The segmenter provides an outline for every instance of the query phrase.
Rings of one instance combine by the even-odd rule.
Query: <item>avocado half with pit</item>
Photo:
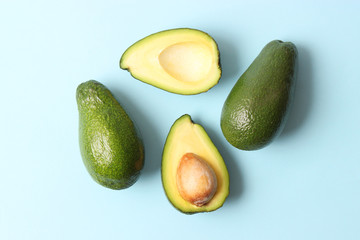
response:
[[[180,211],[189,214],[214,211],[223,205],[229,193],[229,175],[224,160],[206,132],[202,126],[194,123],[189,115],[185,114],[175,121],[171,128],[165,143],[163,153],[161,171],[163,187],[167,197],[174,207]]]
[[[211,36],[204,32],[199,30],[186,28],[181,28],[162,31],[148,36],[135,43],[125,51],[120,60],[120,68],[129,71],[134,78],[169,92],[186,95],[197,94],[208,90],[218,83],[221,76],[220,58],[217,44]]]

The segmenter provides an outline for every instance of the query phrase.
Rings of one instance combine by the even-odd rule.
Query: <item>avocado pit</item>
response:
[[[216,192],[217,188],[217,180],[215,172],[207,162],[199,156],[193,153],[185,153],[181,159],[179,165],[177,169],[176,180],[177,186],[179,193],[183,199],[192,204],[200,207],[208,203],[212,199]]]

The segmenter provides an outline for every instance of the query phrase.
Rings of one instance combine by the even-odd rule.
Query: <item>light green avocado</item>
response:
[[[274,138],[280,134],[286,121],[293,95],[296,76],[297,60],[297,50],[294,44],[290,42],[283,42],[278,40],[274,40],[266,45],[254,61],[239,79],[231,91],[224,104],[221,116],[221,128],[224,135],[228,142],[237,148],[244,150],[254,150],[262,148],[269,144]]]
[[[170,130],[165,143],[163,152],[161,170],[162,182],[164,190],[168,199],[175,208],[184,213],[189,214],[214,211],[223,205],[229,193],[229,175],[224,160],[204,129],[201,125],[194,123],[189,115],[185,114],[175,121]],[[177,173],[181,158],[188,153],[195,154],[203,159],[213,170],[216,176],[217,184],[215,193],[209,202],[202,206],[197,206],[183,199],[179,192],[177,181]]]
[[[136,131],[134,124],[127,114],[110,92],[104,85],[94,80],[90,80],[79,85],[76,92],[76,97],[79,113],[79,139],[81,155],[86,168],[94,180],[103,186],[113,189],[122,189],[132,186],[137,180],[144,163],[144,151],[143,144]]]
[[[144,82],[164,90],[174,93],[187,95],[200,93],[208,90],[218,83],[221,76],[221,72],[219,51],[216,43],[212,37],[206,33],[199,30],[186,28],[173,29],[160,32],[150,35],[140,40],[128,48],[121,57],[120,64],[120,68],[129,71],[133,77]]]

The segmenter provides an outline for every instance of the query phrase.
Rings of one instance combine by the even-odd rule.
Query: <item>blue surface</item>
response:
[[[201,239],[308,239],[360,239],[360,153],[359,149],[360,119],[359,100],[360,4],[354,0],[337,4],[329,0],[317,4],[304,1],[289,1],[241,3],[237,1],[100,1],[19,1],[0,2],[0,65],[1,93],[0,144],[1,148],[0,201],[0,239]],[[259,151],[246,152],[235,149],[227,143],[220,130],[219,122],[222,105],[231,88],[264,46],[274,38],[294,42],[298,47],[300,64],[294,105],[283,134],[269,146]],[[78,142],[78,115],[75,97],[76,85],[89,79],[96,79],[109,87],[138,125],[144,139],[146,151],[146,163],[139,181],[131,188],[121,191],[110,190],[97,185],[87,173],[80,157]],[[183,96],[169,93],[133,79],[128,72],[119,69],[118,62],[125,49],[139,39],[157,31],[180,27],[188,27],[200,29],[212,35],[219,44],[224,75],[219,84],[206,93],[193,96]],[[190,114],[194,121],[203,125],[225,159],[230,175],[231,192],[224,206],[215,212],[188,216],[176,211],[166,198],[161,185],[160,167],[162,148],[171,125],[184,112]]]

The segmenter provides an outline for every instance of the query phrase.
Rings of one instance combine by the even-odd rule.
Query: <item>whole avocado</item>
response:
[[[76,92],[76,97],[79,113],[79,136],[80,150],[83,161],[86,168],[94,180],[103,186],[113,189],[123,189],[131,186],[137,181],[144,163],[144,149],[143,144],[136,131],[134,124],[127,114],[108,89],[102,84],[94,80],[90,80],[79,85]]]
[[[247,150],[254,150],[262,148],[269,144],[275,138],[281,133],[287,118],[289,107],[293,99],[297,68],[297,51],[296,47],[293,43],[274,40],[267,44],[253,62],[239,79],[231,91],[224,104],[221,116],[221,128],[224,135],[228,142],[238,149]]]

